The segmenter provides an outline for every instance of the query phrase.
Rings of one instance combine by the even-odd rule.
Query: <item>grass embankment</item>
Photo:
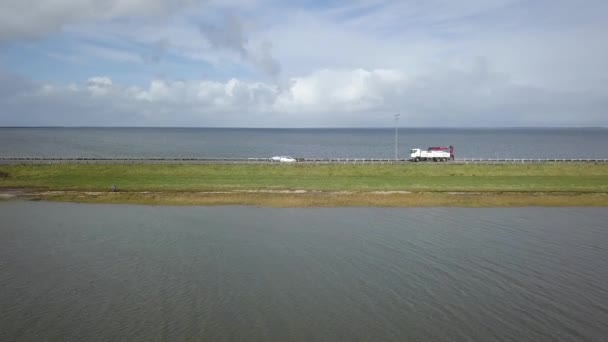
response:
[[[496,165],[422,164],[388,165],[148,165],[34,165],[0,166],[0,173],[7,175],[0,178],[0,188],[23,188],[35,192],[39,198],[88,202],[134,203],[200,205],[233,204],[276,206],[413,206],[446,205],[462,206],[595,205],[608,206],[608,165],[578,164],[557,164]],[[306,190],[306,193],[259,193],[250,191],[274,191],[278,190]],[[118,186],[120,193],[108,192],[113,184]],[[413,193],[380,193],[384,191],[408,191]]]

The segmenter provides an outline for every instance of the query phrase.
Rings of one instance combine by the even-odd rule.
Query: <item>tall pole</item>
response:
[[[396,162],[398,159],[398,121],[400,114],[396,114],[394,115],[395,119],[395,144],[394,148],[395,158]]]

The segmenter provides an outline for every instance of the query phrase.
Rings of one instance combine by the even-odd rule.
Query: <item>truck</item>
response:
[[[454,159],[454,149],[452,145],[448,147],[429,147],[426,151],[419,148],[415,148],[410,150],[410,161],[418,162],[421,161],[432,161],[437,162],[442,161],[446,161]]]

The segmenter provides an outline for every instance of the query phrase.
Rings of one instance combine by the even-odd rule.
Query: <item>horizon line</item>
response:
[[[298,127],[249,127],[227,126],[109,126],[89,126],[85,125],[79,126],[53,125],[33,125],[29,126],[0,126],[0,128],[88,128],[165,128],[172,129],[176,128],[181,129],[265,129],[316,129],[394,129],[395,126],[375,126],[359,127],[345,126],[328,126],[322,127],[318,126]],[[397,126],[400,129],[607,129],[608,126]]]

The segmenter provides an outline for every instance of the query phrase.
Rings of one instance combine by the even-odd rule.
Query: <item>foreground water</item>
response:
[[[425,208],[417,209],[348,208],[340,209],[272,209],[241,207],[161,207],[71,204],[7,201],[0,203],[0,341],[179,340],[249,340],[282,341],[290,340],[445,341],[602,341],[608,334],[608,210],[601,208],[530,208],[500,209]]]
[[[390,129],[256,129],[202,128],[0,128],[0,157],[85,157],[130,158],[229,157],[235,158],[268,157],[275,155],[291,155],[295,157],[351,157],[394,158],[394,131]],[[406,158],[410,148],[419,147],[455,145],[456,157],[467,158],[608,158],[608,129],[597,128],[531,129],[403,129],[399,131],[400,158]]]

